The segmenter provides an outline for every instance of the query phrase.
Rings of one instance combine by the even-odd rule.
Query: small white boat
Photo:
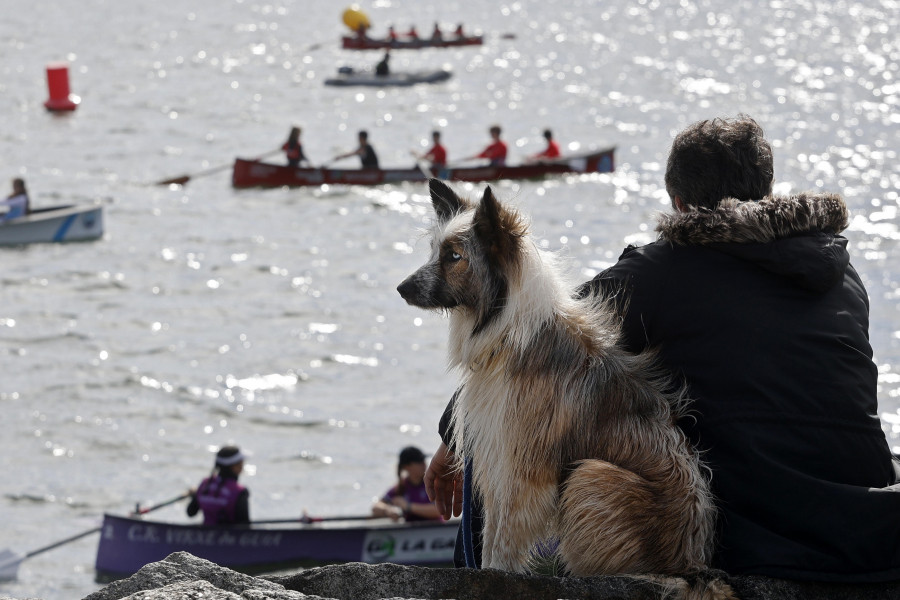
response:
[[[384,75],[378,75],[372,71],[356,71],[349,67],[343,67],[338,70],[337,77],[326,79],[323,83],[330,86],[371,86],[376,87],[399,86],[404,87],[424,83],[436,83],[448,80],[453,74],[448,70],[438,70],[403,72],[394,72]]]
[[[0,221],[0,245],[13,245],[78,241],[97,239],[103,236],[103,205],[98,203],[79,205],[65,205],[37,208],[27,215],[5,221]]]

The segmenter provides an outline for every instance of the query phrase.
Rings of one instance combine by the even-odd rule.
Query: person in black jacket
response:
[[[861,582],[900,579],[900,489],[896,469],[877,415],[877,372],[868,338],[869,302],[863,283],[850,263],[846,237],[839,235],[848,225],[848,211],[840,195],[807,192],[787,197],[772,195],[773,165],[771,149],[756,121],[743,115],[735,119],[715,119],[692,124],[674,139],[664,179],[675,211],[660,216],[657,242],[625,250],[617,263],[584,285],[577,293],[613,296],[622,315],[622,345],[634,352],[655,348],[661,364],[687,385],[693,401],[691,418],[679,423],[711,469],[712,490],[719,510],[716,547],[712,566],[734,574],[754,574],[802,580]],[[425,481],[445,516],[459,508],[459,478],[444,469],[453,457],[448,445],[442,445],[434,457]],[[442,419],[442,439],[449,441],[446,420]]]

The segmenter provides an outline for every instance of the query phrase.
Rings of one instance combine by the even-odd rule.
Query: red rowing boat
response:
[[[417,38],[403,37],[393,39],[389,38],[376,38],[353,36],[342,36],[342,45],[344,49],[354,50],[403,49],[441,48],[479,45],[483,45],[483,35],[465,36],[432,37]]]
[[[325,184],[374,185],[405,182],[421,182],[432,177],[452,181],[478,182],[505,179],[536,179],[554,175],[585,173],[608,173],[614,170],[614,147],[586,154],[561,158],[552,161],[531,163],[514,166],[486,166],[464,167],[424,170],[416,167],[399,169],[366,169],[298,168],[237,158],[233,169],[232,184],[234,188],[316,186]]]

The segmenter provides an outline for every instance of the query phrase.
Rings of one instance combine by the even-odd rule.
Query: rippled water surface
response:
[[[340,50],[342,6],[330,2],[205,0],[148,2],[89,0],[46,8],[44,3],[6,0],[0,27],[0,183],[23,175],[36,205],[98,199],[106,204],[106,237],[95,243],[0,249],[0,384],[2,492],[0,545],[22,553],[96,526],[103,511],[121,512],[176,496],[207,473],[216,446],[233,441],[252,453],[247,475],[254,517],[363,513],[392,480],[396,451],[410,443],[434,451],[437,419],[454,385],[445,368],[446,321],[404,305],[394,288],[427,253],[421,234],[430,212],[424,185],[235,191],[229,185],[234,156],[254,157],[280,147],[291,124],[301,124],[307,153],[317,164],[353,147],[357,129],[367,128],[384,166],[408,166],[435,126],[443,129],[451,161],[481,150],[490,124],[502,123],[513,163],[541,148],[540,131],[549,125],[568,152],[617,145],[617,173],[495,185],[500,195],[530,213],[539,240],[573,259],[575,279],[584,279],[613,262],[626,243],[652,240],[653,214],[668,207],[661,173],[673,133],[696,119],[747,112],[761,121],[775,147],[777,191],[823,190],[844,193],[852,214],[850,250],[871,296],[871,338],[880,372],[879,409],[892,446],[900,447],[900,293],[897,276],[900,104],[900,5],[895,0],[763,2],[637,0],[621,3],[561,0],[507,2],[378,0],[362,3],[374,29],[465,25],[486,33],[484,47],[393,53],[394,69],[451,68],[455,76],[446,84],[385,91],[327,88],[321,82],[340,66],[369,67],[381,55]],[[48,599],[81,598],[98,587],[92,580],[96,535],[27,560],[16,582],[0,584],[0,594]],[[45,65],[68,60],[71,88],[83,101],[72,115],[47,114]],[[148,185],[181,174],[200,174],[182,188]],[[181,506],[160,510],[159,517],[182,520]]]

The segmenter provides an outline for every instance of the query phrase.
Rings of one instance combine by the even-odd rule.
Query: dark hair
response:
[[[440,131],[436,130],[432,131],[432,136],[435,137],[440,137],[441,135]]]
[[[405,488],[405,483],[401,476],[405,466],[415,463],[424,463],[426,458],[423,452],[418,448],[414,446],[409,446],[402,449],[399,456],[397,470],[398,484],[397,486],[398,494],[403,495]]]
[[[552,131],[549,129],[545,129],[543,132],[543,137],[548,140],[552,138]]]
[[[491,133],[495,132],[499,134],[502,132],[501,127],[498,125],[494,125],[489,128],[489,132]]]
[[[358,137],[365,139],[369,138],[368,137],[368,134],[366,130],[360,130],[358,134]]]
[[[744,201],[759,200],[771,193],[774,173],[772,151],[759,124],[747,115],[739,115],[735,119],[722,118],[700,121],[689,126],[676,136],[669,154],[665,176],[665,185],[670,198],[680,197],[686,205],[714,209],[724,198],[733,198]]]

